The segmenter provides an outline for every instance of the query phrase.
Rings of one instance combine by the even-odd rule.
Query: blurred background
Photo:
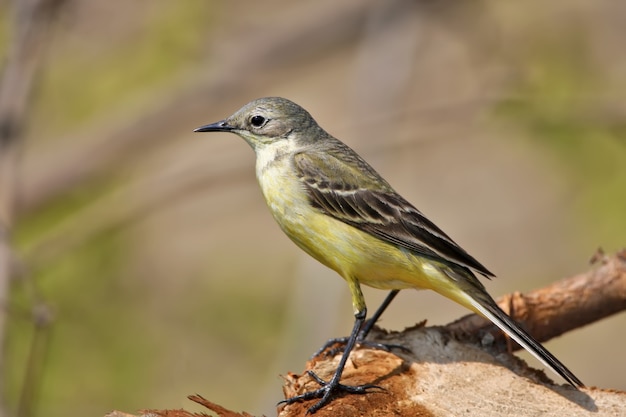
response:
[[[195,408],[185,397],[196,392],[227,408],[272,416],[281,397],[281,374],[302,371],[306,359],[329,337],[347,335],[353,323],[352,309],[346,283],[298,250],[274,224],[255,182],[253,151],[236,135],[191,133],[198,126],[224,118],[255,97],[284,96],[305,107],[327,131],[351,145],[403,195],[499,277],[486,284],[492,296],[529,290],[589,269],[589,259],[599,246],[609,254],[626,245],[626,55],[624,51],[626,3],[602,0],[500,2],[496,0],[457,2],[441,0],[341,1],[211,1],[205,0],[55,1],[60,8],[40,42],[39,62],[19,139],[2,171],[11,257],[1,265],[10,278],[10,290],[3,305],[2,402],[9,415],[31,416],[102,415],[114,408],[131,412],[144,408]],[[550,341],[546,346],[588,385],[625,390],[625,314],[620,314]],[[379,324],[395,331],[427,318],[429,324],[444,324],[468,312],[432,292],[403,291]],[[0,49],[7,58],[21,25],[16,2],[0,0]],[[371,312],[386,293],[365,289]]]

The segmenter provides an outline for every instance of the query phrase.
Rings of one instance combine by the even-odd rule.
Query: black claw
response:
[[[339,383],[332,380],[328,382],[325,381],[312,371],[307,371],[308,375],[316,381],[321,386],[319,389],[302,394],[279,402],[278,404],[292,404],[296,402],[300,402],[318,398],[322,398],[307,410],[307,414],[313,414],[327,404],[334,398],[344,394],[365,394],[371,392],[371,390],[379,390],[384,391],[385,389],[379,386],[372,384],[367,384],[355,386],[345,385]]]

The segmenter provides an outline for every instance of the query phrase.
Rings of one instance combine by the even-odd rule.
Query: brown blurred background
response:
[[[273,223],[255,182],[253,152],[236,136],[192,134],[195,127],[222,119],[252,99],[270,95],[284,96],[306,107],[325,129],[353,147],[405,196],[499,277],[486,285],[494,296],[538,287],[588,268],[588,260],[599,246],[611,253],[626,244],[626,57],[624,51],[626,4],[609,0],[527,1],[523,2],[422,0],[293,2],[283,1],[134,0],[129,1],[68,1],[50,30],[16,165],[15,217],[11,234],[15,265],[7,308],[8,332],[4,357],[4,401],[6,409],[33,416],[102,415],[112,409],[193,408],[185,396],[196,392],[228,408],[272,415],[281,394],[281,373],[302,371],[305,359],[329,337],[348,334],[354,316],[345,282],[298,250]],[[546,344],[587,385],[626,390],[624,349],[626,318],[622,313]],[[383,318],[382,327],[400,329],[425,319],[431,324],[445,323],[467,313],[435,293],[404,291]],[[15,21],[8,1],[0,0],[0,47],[5,55]],[[35,326],[32,315],[43,309],[53,313],[51,324]],[[386,293],[365,290],[371,312]]]

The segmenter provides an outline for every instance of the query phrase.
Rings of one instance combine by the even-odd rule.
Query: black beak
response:
[[[194,132],[228,132],[233,130],[235,128],[227,124],[226,120],[221,121],[210,124],[205,125],[198,128],[194,129]]]

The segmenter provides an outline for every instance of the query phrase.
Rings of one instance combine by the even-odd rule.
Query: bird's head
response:
[[[316,133],[320,128],[310,114],[303,108],[289,100],[278,97],[267,97],[254,100],[244,106],[228,118],[217,122],[199,127],[193,132],[234,132],[245,140],[254,148],[286,139],[304,140],[316,136],[306,132]]]

